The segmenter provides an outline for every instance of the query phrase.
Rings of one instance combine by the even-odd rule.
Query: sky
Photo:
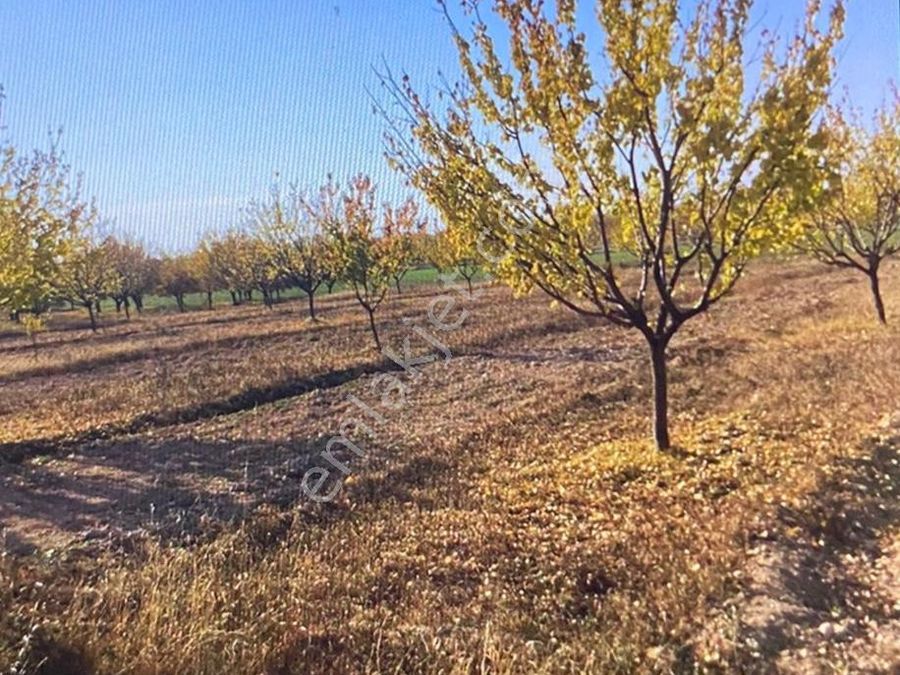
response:
[[[368,92],[380,89],[374,69],[386,63],[396,72],[407,71],[420,86],[438,83],[439,70],[454,79],[458,70],[450,34],[433,0],[5,0],[0,0],[0,83],[5,91],[0,134],[19,148],[46,147],[49,131],[62,128],[62,148],[114,230],[140,239],[156,252],[186,250],[205,232],[237,224],[243,204],[264,194],[277,176],[313,189],[332,174],[341,181],[359,172],[369,173],[380,187],[382,199],[398,200],[410,194],[401,177],[391,172],[383,158],[382,121],[373,111]],[[886,98],[890,81],[900,82],[900,2],[896,0],[848,0],[846,38],[839,49],[838,90],[846,88],[852,102],[868,114]],[[805,0],[756,0],[753,19],[787,30],[795,26],[805,8]],[[591,3],[582,1],[587,19]]]

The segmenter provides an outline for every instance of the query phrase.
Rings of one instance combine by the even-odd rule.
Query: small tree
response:
[[[826,99],[831,77],[831,52],[842,31],[843,8],[836,4],[826,33],[816,29],[818,2],[811,1],[803,29],[781,50],[773,37],[762,46],[762,67],[755,88],[747,87],[743,45],[756,38],[747,26],[751,0],[700,2],[681,12],[675,0],[598,0],[595,8],[604,42],[591,48],[577,21],[576,0],[556,0],[552,10],[542,0],[496,0],[493,7],[509,39],[510,68],[502,61],[487,23],[478,14],[479,2],[462,2],[473,15],[472,37],[463,36],[450,21],[466,85],[442,92],[448,109],[437,110],[420,97],[407,78],[399,82],[386,75],[383,81],[394,100],[388,111],[388,157],[439,210],[452,235],[468,239],[497,276],[521,292],[536,286],[570,310],[640,332],[648,345],[653,380],[654,436],[658,449],[670,448],[666,351],[673,336],[687,321],[707,311],[730,291],[751,258],[788,235],[785,216],[808,185],[820,141],[813,124]],[[624,251],[637,263],[637,270],[622,264]]]
[[[18,155],[12,146],[0,146],[0,307],[17,316],[22,311],[38,313],[47,307],[58,277],[60,264],[69,254],[78,233],[90,224],[96,215],[92,205],[81,199],[79,181],[72,177],[70,170],[57,146],[57,139],[52,139],[49,151],[36,150],[30,155]]]
[[[160,287],[163,293],[171,296],[175,299],[177,307],[180,312],[186,311],[185,296],[189,293],[198,292],[200,288],[190,257],[185,255],[163,257],[159,267]]]
[[[465,245],[464,241],[459,238],[451,238],[446,230],[441,230],[426,237],[423,241],[424,254],[429,263],[442,272],[450,272],[463,277],[467,284],[469,295],[473,293],[473,281],[480,269],[477,262],[477,253]]]
[[[266,241],[271,249],[273,261],[279,272],[291,284],[297,287],[306,294],[310,321],[316,321],[315,293],[328,278],[328,242],[324,233],[329,215],[324,205],[332,199],[330,195],[320,194],[316,200],[307,200],[293,184],[284,195],[279,186],[275,184],[267,201],[251,203],[248,212],[250,224]]]
[[[117,312],[124,308],[126,318],[130,320],[130,306],[132,301],[139,312],[143,310],[143,299],[146,294],[152,292],[159,284],[156,266],[141,245],[133,242],[121,241],[110,235],[103,243],[109,262],[115,272],[116,280],[111,296],[115,303]]]
[[[258,235],[243,235],[242,248],[250,281],[249,287],[259,289],[262,294],[264,305],[271,310],[274,304],[274,293],[280,282],[279,269],[275,259],[275,254],[272,246]]]
[[[205,293],[207,302],[207,309],[212,310],[214,306],[213,299],[214,293],[225,285],[220,273],[216,258],[216,244],[214,238],[208,236],[203,238],[197,248],[191,255],[191,264],[196,278],[200,287],[201,291]]]
[[[895,92],[893,106],[877,114],[873,131],[868,131],[860,124],[849,124],[838,109],[833,109],[828,119],[824,177],[820,199],[806,224],[805,236],[799,246],[826,264],[861,271],[869,280],[875,308],[880,323],[886,323],[887,319],[880,288],[879,271],[884,260],[900,251],[900,96]]]
[[[110,263],[110,253],[104,244],[99,244],[92,240],[89,235],[84,235],[74,242],[71,252],[60,267],[55,283],[58,294],[72,303],[84,307],[88,312],[92,331],[96,332],[98,328],[96,313],[97,308],[103,299],[110,296],[116,289],[118,279],[114,268]]]
[[[384,207],[380,229],[375,187],[367,176],[359,175],[352,180],[348,189],[337,199],[338,190],[331,185],[326,192],[334,197],[322,207],[332,214],[328,219],[330,233],[341,271],[341,276],[352,288],[356,298],[367,314],[376,348],[380,351],[382,347],[374,316],[377,309],[384,299],[399,266],[404,263],[397,258],[398,250],[387,237],[379,235],[379,229],[385,232],[405,230],[409,214],[415,215],[413,210],[401,208],[395,212],[389,206]]]
[[[230,292],[235,306],[239,304],[244,300],[251,300],[251,292],[254,285],[254,275],[251,265],[250,252],[247,245],[247,238],[246,234],[237,230],[230,230],[223,236],[214,239],[211,243],[211,254],[218,275]]]
[[[414,200],[408,199],[396,210],[386,204],[384,208],[383,245],[389,249],[388,256],[391,261],[391,278],[397,294],[402,294],[401,281],[416,263],[418,250],[415,242],[425,233],[426,221],[418,216],[419,207]]]

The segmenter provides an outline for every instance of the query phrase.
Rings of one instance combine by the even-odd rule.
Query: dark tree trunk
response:
[[[85,303],[87,309],[88,309],[91,327],[92,331],[95,332],[97,331],[97,323],[95,313],[95,304],[90,302]]]
[[[468,276],[465,277],[467,283],[468,291],[470,297],[473,293],[473,291],[472,278]]]
[[[880,283],[878,275],[878,267],[876,266],[871,268],[868,274],[875,307],[878,318],[882,324],[886,324],[886,313],[880,289]]]
[[[133,294],[132,298],[135,307],[139,314],[143,312],[143,300],[142,295],[138,294]]]
[[[122,306],[122,302],[121,298],[117,297],[112,299],[114,299],[114,300],[116,312],[117,314],[121,312]]]
[[[311,321],[317,321],[315,310],[314,295],[314,291],[307,291],[309,317]]]
[[[97,315],[101,314],[102,309],[101,308],[101,302],[102,301],[98,300],[95,303],[95,308]]]
[[[207,305],[209,310],[213,310],[213,295],[212,291],[208,290],[207,293]]]
[[[236,292],[232,290],[230,293],[232,300],[233,307],[234,306],[238,306],[239,304],[239,300],[238,296]]]
[[[374,319],[374,310],[367,307],[365,307],[368,314],[371,331],[373,335],[377,350],[381,353],[382,347],[376,325]]]
[[[332,279],[326,282],[326,284],[328,293],[331,294],[337,281],[337,279]]]
[[[252,303],[253,297],[253,291],[248,289],[245,293],[247,301]]]
[[[402,294],[402,292],[400,282],[401,281],[400,277],[396,277],[398,278],[395,278],[395,284],[396,290],[398,295]]]
[[[176,294],[175,296],[176,302],[179,312],[185,312],[184,298],[183,294]]]
[[[668,340],[666,338],[654,337],[649,339],[651,354],[651,364],[653,387],[653,426],[654,438],[658,450],[667,450],[671,447],[668,424],[668,394],[666,348]]]
[[[126,320],[130,320],[131,316],[130,311],[130,302],[127,296],[126,296],[123,301],[122,303],[124,307],[126,318]]]

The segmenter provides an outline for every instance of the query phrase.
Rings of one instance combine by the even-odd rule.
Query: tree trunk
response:
[[[465,277],[467,284],[469,296],[472,296],[473,292],[472,278],[467,276]]]
[[[185,311],[184,298],[182,294],[177,294],[175,297],[177,306],[180,313]]]
[[[886,324],[886,314],[880,289],[880,284],[877,266],[870,269],[869,274],[870,284],[876,311],[879,320],[882,324]]]
[[[129,297],[125,297],[123,301],[124,308],[126,317],[127,318],[125,319],[130,321],[131,316],[130,311],[130,302],[128,298]]]
[[[396,277],[398,278],[395,278],[395,285],[398,296],[399,295],[403,294],[402,293],[400,282],[400,277]]]
[[[117,315],[121,312],[122,306],[122,301],[119,297],[115,297],[114,300]]]
[[[232,290],[233,291],[230,291],[233,306],[237,306],[239,305],[239,301],[238,296],[236,292]]]
[[[209,310],[213,310],[213,295],[212,291],[207,290],[207,305]]]
[[[382,347],[379,336],[374,319],[374,310],[367,307],[366,306],[366,310],[368,314],[370,327],[374,338],[377,350],[381,353]]]
[[[667,450],[671,447],[668,424],[668,391],[666,353],[667,339],[656,337],[650,340],[652,376],[653,384],[653,425],[654,439],[658,450]]]
[[[95,332],[97,331],[97,325],[96,318],[94,310],[95,306],[94,303],[89,302],[85,303],[89,313],[90,322],[92,331]]]
[[[309,317],[311,321],[317,321],[316,317],[314,299],[314,291],[307,291],[308,303]]]
[[[101,312],[101,302],[102,301],[98,300],[95,303],[95,309],[98,316]]]

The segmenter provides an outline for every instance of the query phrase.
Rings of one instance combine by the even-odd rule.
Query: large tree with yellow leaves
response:
[[[805,22],[787,43],[749,27],[750,0],[701,1],[681,10],[675,0],[598,0],[595,10],[603,43],[594,50],[578,22],[575,0],[495,0],[492,10],[505,28],[493,36],[476,0],[461,2],[472,32],[463,34],[444,7],[458,51],[464,83],[444,88],[436,104],[425,100],[408,79],[383,78],[394,100],[384,107],[389,121],[388,156],[439,211],[453,236],[470,241],[498,277],[522,292],[537,287],[571,310],[640,331],[649,347],[654,385],[654,438],[659,449],[669,448],[666,348],[680,327],[715,304],[731,290],[749,259],[793,234],[786,216],[804,200],[822,141],[814,123],[827,98],[832,68],[832,51],[842,32],[843,7],[836,3],[825,26],[821,27],[819,2],[810,1]],[[500,39],[509,40],[501,56]]]

